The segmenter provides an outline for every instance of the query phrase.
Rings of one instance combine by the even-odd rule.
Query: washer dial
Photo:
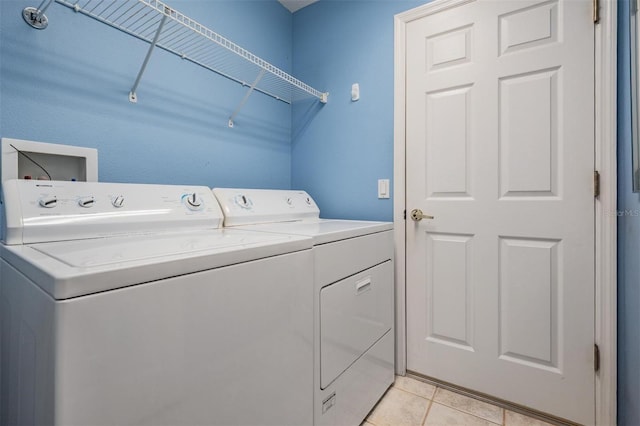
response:
[[[234,200],[235,204],[244,209],[250,209],[253,207],[253,203],[251,199],[243,194],[239,194],[234,197]]]
[[[189,210],[196,211],[201,210],[204,206],[203,200],[196,194],[198,193],[189,193],[191,194],[187,194],[183,195],[183,202]]]
[[[57,203],[57,197],[55,196],[44,196],[38,200],[39,204],[39,205],[45,208],[52,208],[56,207]]]

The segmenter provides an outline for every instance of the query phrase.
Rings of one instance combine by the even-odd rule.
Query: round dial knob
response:
[[[191,210],[200,210],[203,206],[203,202],[201,198],[195,193],[192,193],[185,196],[185,201],[186,199],[185,205]]]
[[[39,199],[39,205],[45,208],[52,208],[56,206],[57,204],[57,197],[55,196],[45,196]]]
[[[286,200],[286,202],[288,205],[292,205],[293,203],[292,199],[289,196]]]
[[[91,197],[80,197],[82,198],[78,198],[78,205],[87,209],[91,206],[92,208],[96,201],[95,198]]]
[[[92,207],[95,203],[95,201],[94,197],[90,196],[88,197],[82,197],[78,199],[78,204],[79,206],[84,208],[88,208]]]
[[[119,208],[123,207],[124,203],[124,197],[121,195],[119,195],[112,199],[112,205],[117,208]]]
[[[238,194],[234,199],[235,203],[239,206],[244,209],[252,209],[250,208],[254,205],[253,204],[250,198],[242,194]]]

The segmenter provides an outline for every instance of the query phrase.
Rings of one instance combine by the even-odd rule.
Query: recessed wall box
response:
[[[72,180],[90,182],[96,182],[98,178],[98,162],[96,149],[15,139],[1,138],[1,178],[3,183],[9,179],[24,179],[25,177],[35,179],[44,178],[48,179],[50,174],[51,180],[68,181]],[[35,164],[39,164],[42,168]]]

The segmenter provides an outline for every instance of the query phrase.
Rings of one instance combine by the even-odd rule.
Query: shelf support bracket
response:
[[[231,115],[228,121],[228,126],[232,129],[234,126],[234,119],[247,101],[251,94],[254,90],[257,85],[263,77],[266,71],[265,69],[262,69],[255,80],[252,84],[242,100],[236,109]]]
[[[27,7],[23,10],[22,14],[23,18],[27,24],[36,29],[45,29],[48,25],[48,19],[44,13],[53,2],[55,0],[43,0],[40,5],[36,8],[32,7]]]
[[[136,91],[147,66],[153,51],[156,46],[164,25],[167,18],[167,14],[163,14],[163,16],[161,20],[157,30],[151,43],[148,51],[134,83],[129,94],[129,100],[133,103],[137,103],[137,96]]]

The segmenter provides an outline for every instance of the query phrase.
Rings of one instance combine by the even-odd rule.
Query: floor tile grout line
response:
[[[367,422],[374,426],[378,426],[375,422],[371,420],[371,415],[375,410],[375,409],[388,395],[390,390],[394,389],[398,391],[424,400],[428,402],[427,413],[432,401],[432,400],[423,396],[414,393],[395,386],[395,384],[388,388],[369,413],[362,422]],[[435,396],[435,391],[434,394]]]
[[[426,397],[415,393],[398,387],[393,386],[392,388],[393,388],[397,390],[426,400],[430,400],[433,398],[428,398]]]
[[[395,385],[392,387],[398,390],[422,399],[427,400],[428,404],[427,410],[424,416],[420,425],[424,425],[424,421],[426,421],[426,417],[433,402],[433,396],[435,396],[435,389],[432,398],[427,398],[423,396],[415,394],[415,393],[409,391],[403,390],[405,389],[395,387]]]
[[[426,422],[431,408],[433,404],[433,398],[435,395],[435,389],[431,399],[429,399],[429,403],[426,411],[422,420],[421,425],[422,426],[426,426]]]
[[[426,399],[432,401],[435,395],[435,389],[431,397],[426,397],[423,395],[418,394],[409,390],[403,389],[405,388],[398,387],[394,385],[393,388],[397,389],[421,398]]]

